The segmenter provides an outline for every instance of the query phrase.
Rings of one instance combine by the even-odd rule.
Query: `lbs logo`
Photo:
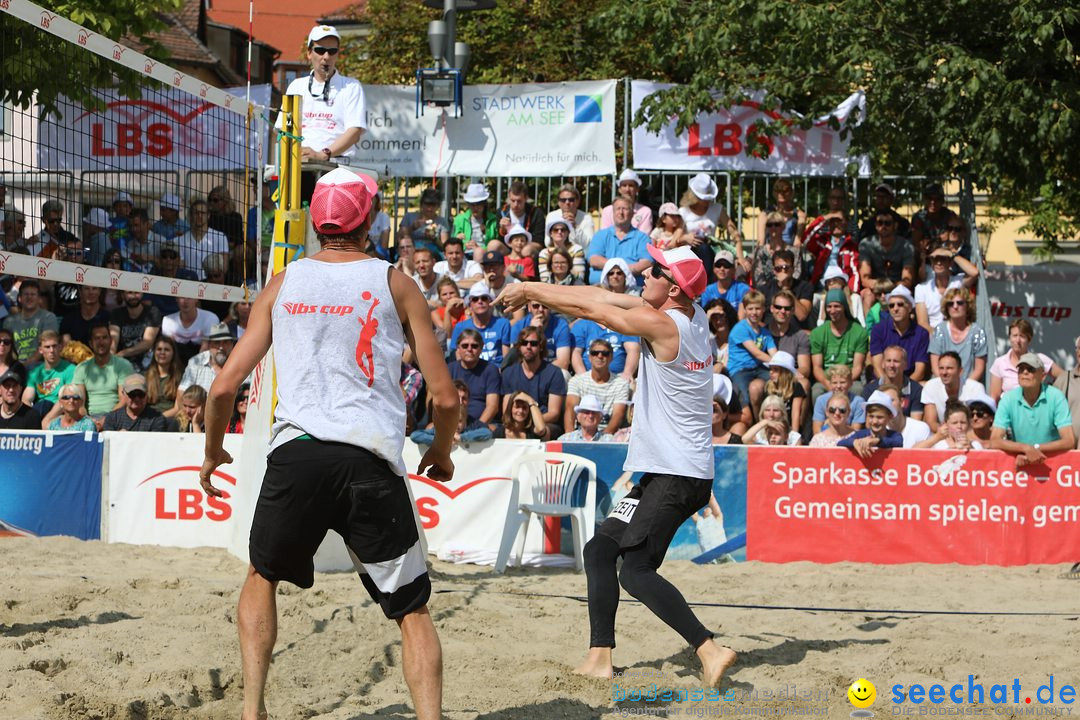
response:
[[[205,519],[217,522],[224,522],[231,517],[232,509],[229,503],[230,493],[223,489],[223,496],[219,498],[205,495],[198,485],[199,466],[182,466],[168,469],[154,474],[139,483],[140,487],[152,482],[168,479],[164,486],[154,487],[154,518],[158,520],[170,520],[187,521]],[[221,471],[216,471],[212,474],[220,487],[222,481],[236,486],[236,478]],[[184,487],[176,487],[176,483],[182,480]]]

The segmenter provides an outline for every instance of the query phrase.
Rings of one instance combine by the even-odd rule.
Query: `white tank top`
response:
[[[363,447],[384,459],[402,476],[406,474],[402,456],[406,415],[400,380],[404,333],[388,283],[389,263],[376,258],[344,263],[329,263],[305,258],[288,265],[272,313],[277,400],[269,451],[304,434],[320,440],[340,442]]]
[[[714,469],[711,428],[712,360],[709,343],[710,334],[705,312],[695,303],[693,320],[674,308],[665,312],[675,322],[679,335],[679,353],[673,361],[665,363],[658,362],[647,342],[642,342],[642,358],[635,397],[633,424],[624,470],[680,475],[705,479],[713,479]]]

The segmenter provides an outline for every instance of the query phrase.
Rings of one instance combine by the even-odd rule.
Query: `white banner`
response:
[[[234,512],[232,496],[238,483],[234,467],[224,466],[215,473],[215,485],[225,491],[222,498],[207,497],[200,489],[198,474],[203,458],[204,435],[198,434],[116,432],[106,434],[108,505],[108,541],[180,547],[228,547],[231,538]],[[242,435],[226,435],[224,447],[235,457],[240,454]]]
[[[351,164],[375,169],[388,176],[472,175],[476,176],[497,175],[529,176],[610,174],[616,170],[614,150],[615,80],[517,85],[480,85],[464,87],[462,117],[444,116],[440,108],[426,108],[421,118],[415,118],[416,90],[415,86],[365,86],[368,130],[358,144]]]
[[[43,169],[109,171],[242,170],[245,166],[245,148],[248,148],[247,168],[257,167],[255,138],[261,123],[253,119],[249,131],[245,118],[225,107],[213,104],[199,96],[177,89],[153,90],[145,89],[142,99],[128,99],[108,90],[94,91],[104,104],[104,109],[93,110],[62,96],[57,102],[63,118],[48,115],[39,122],[38,166]],[[252,87],[252,101],[266,106],[270,99],[270,85]],[[237,98],[237,105],[242,106],[246,88],[225,88],[226,98]]]
[[[633,129],[633,147],[634,167],[641,169],[704,171],[743,171],[798,175],[823,176],[844,175],[848,162],[857,162],[860,176],[869,176],[870,168],[867,156],[848,157],[849,141],[841,139],[840,132],[829,127],[826,118],[819,119],[809,130],[795,129],[789,136],[772,138],[769,142],[770,152],[767,157],[747,156],[745,139],[754,121],[770,121],[786,117],[779,113],[762,111],[755,103],[749,102],[740,106],[698,115],[696,121],[681,134],[676,134],[676,122],[672,121],[657,134],[650,134],[643,125]],[[669,84],[635,80],[631,84],[631,113],[635,115],[646,97],[655,92],[673,87]],[[866,103],[864,94],[857,91],[831,113],[842,122],[857,108],[860,118],[865,117]]]

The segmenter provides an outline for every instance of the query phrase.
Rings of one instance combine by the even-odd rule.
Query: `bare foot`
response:
[[[592,647],[583,663],[573,670],[575,674],[609,680],[613,678],[613,668],[611,654],[611,648],[601,647]]]
[[[703,673],[703,682],[706,687],[718,687],[726,671],[735,664],[737,657],[736,653],[728,647],[718,645],[711,639],[700,645],[696,652],[702,663]]]

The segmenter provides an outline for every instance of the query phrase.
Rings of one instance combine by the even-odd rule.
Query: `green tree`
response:
[[[597,13],[616,6],[615,0],[500,0],[493,10],[458,13],[458,40],[469,43],[472,54],[468,82],[473,84],[490,83],[501,84],[610,78],[609,65],[603,61],[609,49],[595,43]],[[363,82],[382,83],[413,83],[416,69],[433,65],[427,39],[427,23],[442,17],[442,11],[424,7],[416,0],[369,0],[356,14],[357,19],[370,23],[370,34],[366,42],[349,47],[342,61],[342,70]]]
[[[1057,0],[901,0],[883,5],[877,0],[640,0],[630,3],[607,0],[501,0],[496,10],[460,14],[458,38],[469,42],[474,56],[468,81],[501,83],[627,77],[673,82],[680,86],[650,97],[632,122],[657,129],[674,115],[685,127],[697,113],[741,102],[752,91],[764,91],[766,107],[796,111],[809,120],[824,115],[857,88],[867,93],[867,115],[859,126],[849,128],[853,151],[869,154],[879,173],[963,176],[991,191],[994,201],[1031,214],[1030,228],[1049,248],[1080,233],[1080,8]],[[431,65],[426,38],[427,22],[441,14],[414,1],[370,0],[363,18],[372,24],[372,38],[350,70],[367,82],[411,82],[415,67]],[[787,133],[791,129],[778,121],[758,128],[765,136]]]
[[[141,73],[134,72],[58,38],[48,32],[5,13],[0,13],[0,45],[4,46],[0,64],[0,101],[25,109],[29,107],[35,96],[42,114],[59,114],[56,106],[57,96],[64,95],[92,108],[100,103],[91,92],[94,88],[111,87],[130,97],[138,97],[147,80]],[[143,53],[157,60],[167,61],[168,53],[150,34],[165,29],[166,24],[159,13],[180,10],[183,0],[36,0],[41,6],[98,34],[130,44],[133,40],[139,44]]]

